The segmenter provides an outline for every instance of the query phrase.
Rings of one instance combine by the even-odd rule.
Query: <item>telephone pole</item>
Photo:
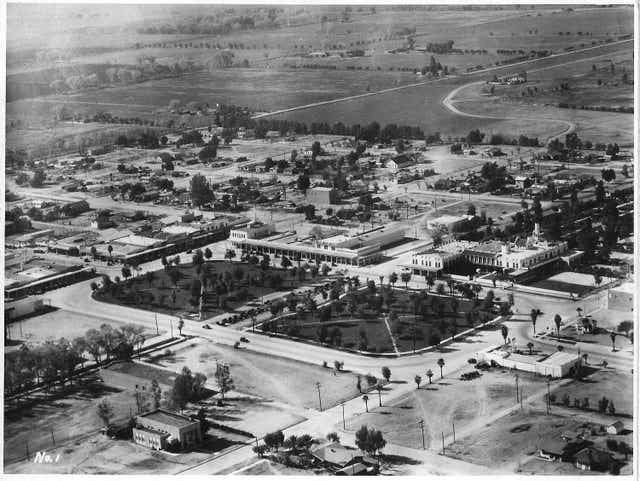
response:
[[[551,381],[547,380],[547,415],[550,414],[550,382]]]
[[[445,443],[444,432],[442,432],[442,454],[445,455]]]
[[[422,445],[424,451],[426,449],[425,445],[424,428],[424,421],[422,418],[418,423],[421,429],[422,439]]]
[[[344,430],[346,430],[345,412],[345,410],[344,401],[341,405],[342,409],[343,427]]]
[[[516,373],[515,377],[516,393],[516,403],[520,402],[519,401],[519,390],[518,383],[519,377],[517,373]]]
[[[316,382],[316,388],[318,392],[319,404],[320,411],[322,411],[322,405],[320,388],[321,386],[320,382]]]

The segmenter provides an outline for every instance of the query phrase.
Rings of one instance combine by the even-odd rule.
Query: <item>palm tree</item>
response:
[[[508,328],[507,326],[503,324],[501,327],[501,332],[502,336],[504,339],[505,344],[507,343],[508,333]]]
[[[562,321],[561,315],[557,314],[554,317],[554,322],[556,326],[558,338],[560,335],[560,328]]]
[[[109,244],[107,249],[109,254],[110,260],[112,260],[113,245]]]
[[[611,332],[610,334],[610,338],[612,342],[613,347],[613,351],[615,351],[615,343],[617,335],[615,332]]]
[[[419,375],[415,375],[414,380],[417,386],[417,389],[420,389],[420,384],[422,380],[421,376]]]
[[[429,291],[430,289],[431,291],[434,285],[435,285],[435,281],[432,275],[430,273],[427,278],[427,283]]]
[[[445,362],[443,358],[439,358],[437,361],[437,363],[440,369],[441,373],[441,380],[443,377],[443,368],[445,364]]]
[[[369,399],[367,395],[364,395],[362,398],[365,404],[365,408],[367,413],[369,412],[368,409],[368,401]]]
[[[184,327],[184,323],[183,319],[179,319],[179,321],[177,325],[177,327],[179,331],[180,336],[181,336],[181,332],[183,327]]]
[[[428,371],[427,369],[426,375],[428,379],[429,384],[433,383],[432,382],[433,372],[429,369]]]
[[[533,327],[533,332],[535,336],[535,333],[536,323],[538,315],[538,310],[536,309],[531,309],[530,315]]]
[[[447,285],[449,289],[450,293],[450,295],[453,295],[454,287],[455,287],[455,283],[453,279],[448,279],[447,281]]]
[[[379,395],[379,407],[382,407],[381,396],[381,392],[383,388],[383,387],[379,382],[375,387]]]
[[[529,350],[529,353],[531,356],[532,352],[534,345],[532,342],[529,342],[527,345],[527,346]]]

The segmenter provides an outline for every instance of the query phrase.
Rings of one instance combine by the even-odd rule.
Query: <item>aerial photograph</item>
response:
[[[319,476],[617,475],[637,478],[636,323],[635,231],[634,56],[636,3],[407,3],[392,1],[353,4],[13,3],[6,4],[4,171],[4,313],[3,470],[4,474]]]

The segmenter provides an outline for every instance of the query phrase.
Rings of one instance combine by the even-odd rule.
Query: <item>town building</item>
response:
[[[427,221],[427,229],[434,230],[445,229],[450,232],[463,224],[470,216],[463,216],[444,215]]]
[[[336,189],[329,187],[315,187],[307,190],[306,197],[307,202],[314,205],[326,205],[337,204],[339,201],[339,197],[338,192]]]
[[[573,373],[576,367],[581,366],[581,357],[577,354],[563,351],[559,351],[551,353],[531,355],[515,352],[518,350],[510,345],[501,345],[488,348],[478,353],[477,358],[479,362],[493,363],[505,368],[521,370],[555,378],[561,378]]]
[[[569,252],[567,242],[549,242],[541,238],[539,225],[535,224],[534,233],[523,242],[511,243],[505,243],[494,241],[485,242],[457,241],[442,245],[438,248],[418,253],[413,256],[411,265],[405,266],[412,270],[415,275],[423,275],[446,270],[453,264],[462,260],[479,269],[492,271],[499,270],[506,272],[512,279],[520,281],[533,274],[540,268],[561,261],[569,263],[581,254],[580,252]],[[445,220],[435,219],[434,226],[442,225],[448,221],[450,216],[444,216]]]
[[[202,440],[200,421],[196,420],[194,421],[185,416],[162,409],[159,409],[140,415],[136,417],[136,426],[133,430],[133,439],[136,443],[147,447],[151,449],[159,450],[164,449],[175,440],[178,442],[182,449],[199,444]]]
[[[412,166],[415,162],[409,155],[405,154],[400,154],[386,161],[386,166],[392,173],[396,173],[400,170]]]
[[[268,254],[274,256],[286,256],[292,259],[306,260],[312,262],[327,262],[332,264],[367,265],[383,257],[383,247],[404,240],[404,229],[398,226],[389,226],[379,227],[359,234],[335,233],[321,239],[317,239],[311,236],[299,238],[295,231],[283,232],[276,232],[273,226],[255,221],[250,223],[246,227],[231,230],[229,240],[234,248],[259,254]]]

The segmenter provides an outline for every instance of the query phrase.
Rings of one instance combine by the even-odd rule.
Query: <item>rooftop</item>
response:
[[[168,411],[159,409],[154,411],[140,415],[140,418],[150,419],[154,421],[175,427],[179,428],[191,425],[197,421],[191,421],[188,417],[184,416]]]

